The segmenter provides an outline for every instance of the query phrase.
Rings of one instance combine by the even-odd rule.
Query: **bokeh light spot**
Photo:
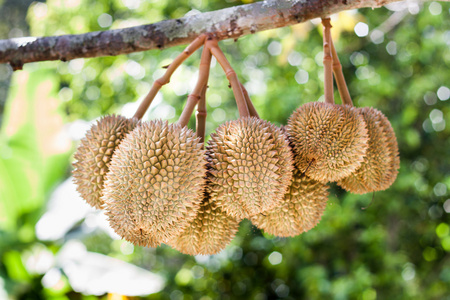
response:
[[[423,256],[426,261],[431,261],[436,260],[437,256],[437,252],[436,249],[431,247],[427,247],[423,252]]]
[[[309,73],[306,71],[301,69],[297,71],[295,75],[295,79],[298,84],[304,84],[308,82],[309,78]]]
[[[192,272],[190,270],[183,268],[176,274],[175,279],[175,280],[178,285],[185,286],[189,284],[193,278]]]
[[[129,242],[125,241],[123,241],[120,247],[120,249],[123,254],[128,255],[132,254],[134,251],[134,245]]]
[[[446,213],[450,213],[450,199],[448,199],[444,202],[443,207]]]
[[[277,56],[277,55],[281,54],[282,50],[282,46],[281,43],[277,42],[278,41],[274,41],[269,44],[268,49],[269,54],[273,56]]]
[[[413,264],[407,263],[402,272],[402,277],[405,281],[409,281],[413,279],[414,279],[415,275],[415,269]]]
[[[433,189],[435,195],[438,196],[445,196],[447,192],[447,186],[443,183],[440,182],[436,184]]]
[[[140,4],[141,4],[141,0],[122,0],[122,3],[129,9],[135,9],[139,8]]]
[[[354,28],[354,31],[358,37],[364,37],[368,35],[369,31],[369,27],[366,23],[360,22],[356,24]]]
[[[288,56],[288,58],[287,58],[290,65],[295,66],[297,66],[301,64],[303,58],[301,54],[295,51],[292,51]]]
[[[103,13],[98,17],[97,21],[100,27],[105,28],[106,28],[112,25],[113,18],[112,17],[112,16],[106,13]]]
[[[39,2],[34,2],[33,8],[33,12],[37,20],[39,20],[45,18],[47,14],[47,4]]]
[[[213,93],[215,94],[208,95],[208,99],[207,103],[208,103],[210,107],[217,107],[221,105],[222,100],[221,95]]]
[[[397,43],[393,41],[390,41],[386,46],[386,50],[388,53],[388,54],[392,55],[396,55],[397,53]]]
[[[371,41],[375,44],[381,44],[384,40],[384,32],[380,30],[376,29],[371,32],[370,37]]]
[[[449,88],[445,86],[442,86],[438,89],[437,94],[438,98],[442,101],[445,101],[449,99],[450,97],[450,90]]]
[[[449,236],[445,238],[441,241],[441,244],[444,250],[448,252],[450,252],[450,236]]]
[[[440,3],[436,2],[431,2],[429,6],[429,10],[432,15],[440,15],[442,11],[442,7]]]
[[[213,119],[217,122],[221,122],[225,120],[226,118],[226,112],[222,109],[220,108],[216,108],[212,113],[212,115]]]
[[[437,100],[436,94],[433,92],[429,91],[425,93],[424,98],[423,98],[425,103],[428,105],[432,105],[436,104]]]
[[[59,98],[63,101],[66,102],[72,100],[73,94],[73,90],[67,87],[63,87],[58,93]]]
[[[268,258],[269,262],[273,265],[277,265],[281,263],[282,261],[282,254],[279,252],[275,251],[271,253]]]
[[[450,229],[449,225],[445,223],[440,223],[436,228],[436,233],[438,237],[443,238],[444,238],[449,235]]]

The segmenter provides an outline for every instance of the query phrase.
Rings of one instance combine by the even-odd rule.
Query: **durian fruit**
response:
[[[105,183],[104,195],[102,199],[105,203],[105,212],[113,229],[126,240],[143,244],[142,239],[147,238],[150,246],[154,247],[177,235],[193,220],[196,215],[203,197],[203,188],[205,184],[206,168],[203,145],[193,131],[178,124],[170,124],[166,121],[157,120],[149,122],[141,123],[125,138],[114,154]]]
[[[292,153],[289,147],[288,142],[281,129],[267,121],[252,117],[244,117],[237,120],[224,123],[212,134],[207,147],[208,171],[208,179],[210,180],[211,198],[228,215],[236,219],[240,220],[273,208],[281,202],[292,178],[293,162]]]
[[[76,160],[73,164],[74,168],[73,173],[74,181],[77,187],[77,190],[89,205],[101,210],[103,203],[101,199],[104,180],[107,173],[111,158],[115,150],[127,133],[131,131],[135,128],[139,121],[135,118],[129,119],[122,116],[114,115],[110,115],[102,118],[94,125],[90,129],[82,140],[74,156]]]
[[[369,147],[363,162],[358,170],[337,182],[342,187],[348,191],[353,193],[360,194],[383,190],[389,187],[396,178],[397,170],[399,166],[397,142],[392,128],[388,120],[381,112],[374,108],[367,107],[357,109],[364,119],[367,125],[369,137]]]
[[[362,117],[357,112],[355,108],[345,105],[341,105],[319,102],[309,102],[299,107],[291,116],[288,121],[287,130],[294,147],[295,159],[296,167],[310,177],[315,180],[323,182],[336,181],[349,175],[357,170],[363,161],[368,147],[368,137],[366,125]]]
[[[251,217],[251,222],[259,228],[270,234],[281,237],[293,237],[309,230],[316,226],[319,222],[324,212],[328,198],[328,185],[314,180],[308,177],[295,168],[292,181],[288,191],[284,196],[282,204],[269,211]]]
[[[235,219],[225,214],[216,202],[211,201],[207,188],[204,193],[204,198],[202,202],[197,216],[186,228],[180,235],[166,243],[182,253],[190,255],[211,255],[219,253],[222,250],[228,245],[237,233],[239,226],[239,222]]]

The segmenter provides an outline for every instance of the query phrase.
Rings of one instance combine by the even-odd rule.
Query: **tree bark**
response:
[[[93,32],[76,35],[68,35],[44,37],[30,37],[0,40],[0,63],[9,63],[14,70],[22,68],[24,63],[52,60],[60,60],[65,61],[80,58],[110,56],[154,49],[161,49],[191,42],[199,35],[203,33],[209,33],[220,40],[227,39],[236,39],[242,36],[265,30],[297,24],[314,18],[323,17],[346,10],[369,7],[376,8],[399,0],[268,0],[250,4],[242,5],[210,12],[201,13],[177,19],[167,20],[151,24],[121,29]]]

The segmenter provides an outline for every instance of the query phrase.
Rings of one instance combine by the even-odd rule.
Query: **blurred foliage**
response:
[[[450,108],[448,101],[450,94],[450,30],[449,3],[396,4],[384,8],[344,12],[333,17],[333,35],[355,106],[373,106],[384,112],[391,122],[397,135],[401,156],[401,169],[395,184],[386,191],[360,196],[349,194],[330,184],[330,200],[321,222],[315,229],[294,238],[281,239],[266,235],[244,220],[234,242],[221,254],[209,257],[190,257],[164,246],[154,249],[135,247],[123,241],[114,239],[99,227],[89,230],[91,222],[88,217],[77,222],[63,238],[45,241],[39,240],[34,227],[46,210],[46,203],[54,189],[70,175],[71,156],[79,136],[74,131],[82,120],[91,120],[108,113],[132,114],[138,100],[144,96],[155,79],[162,75],[164,68],[184,47],[109,57],[29,64],[13,75],[0,136],[0,300],[6,292],[14,299],[123,299],[118,293],[99,296],[83,295],[73,289],[64,270],[55,282],[47,280],[53,265],[38,268],[33,262],[37,254],[57,257],[69,241],[81,240],[88,251],[101,253],[141,267],[163,276],[167,282],[163,291],[144,297],[148,299],[384,299],[450,299],[450,156]],[[316,21],[242,37],[237,41],[222,41],[221,46],[248,90],[261,117],[279,124],[285,124],[288,117],[299,105],[322,98],[322,36]],[[181,17],[192,10],[209,11],[253,1],[162,0],[158,1],[130,0],[50,0],[30,4],[26,19],[34,36],[78,33],[131,26]],[[146,119],[161,118],[176,121],[181,112],[187,95],[195,83],[200,53],[195,53],[176,73],[154,102]],[[209,113],[207,127],[209,134],[223,121],[237,118],[237,110],[225,76],[218,65],[213,65],[207,95]],[[14,1],[0,1],[3,10],[12,8]],[[367,33],[354,29],[365,25],[370,29]],[[189,126],[194,127],[193,117]]]
[[[4,39],[21,37],[29,35],[28,29],[28,25],[26,21],[26,17],[28,6],[34,1],[30,0],[0,0],[0,38]],[[2,123],[2,118],[10,82],[12,71],[4,65],[0,65],[0,126]]]

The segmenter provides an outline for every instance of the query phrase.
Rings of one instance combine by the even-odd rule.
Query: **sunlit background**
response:
[[[391,122],[398,138],[402,167],[394,185],[386,191],[368,195],[352,195],[330,183],[330,198],[323,219],[315,229],[294,238],[278,238],[264,234],[247,221],[242,222],[238,235],[228,247],[218,255],[190,257],[163,245],[155,249],[134,246],[118,237],[111,229],[103,213],[88,206],[76,191],[71,178],[71,164],[77,144],[95,120],[106,114],[117,113],[131,117],[153,82],[164,73],[164,69],[184,47],[109,57],[26,64],[23,70],[14,72],[7,64],[0,67],[0,299],[121,299],[139,295],[147,299],[364,299],[450,299],[450,104],[450,3],[408,1],[391,4],[383,8],[346,11],[332,17],[332,32],[355,106],[372,106],[384,112]],[[264,32],[219,43],[248,91],[261,117],[279,125],[285,124],[288,117],[300,104],[323,99],[322,41],[320,19],[298,25]],[[157,0],[53,0],[34,2],[27,0],[0,0],[0,38],[72,34],[134,26],[247,3],[253,1]],[[200,54],[196,53],[175,72],[170,83],[160,91],[144,119],[161,118],[175,123],[196,81]],[[238,117],[235,101],[222,70],[213,59],[207,97],[208,110],[207,135],[222,123]],[[192,117],[189,127],[194,128],[196,123]]]

